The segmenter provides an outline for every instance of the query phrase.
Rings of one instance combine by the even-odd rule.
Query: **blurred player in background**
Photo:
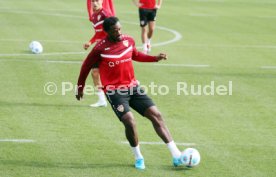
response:
[[[142,46],[144,54],[145,53],[149,53],[151,50],[151,38],[152,38],[155,27],[155,22],[157,13],[157,9],[160,9],[162,4],[162,0],[158,0],[157,4],[156,5],[156,0],[133,0],[133,2],[139,9],[139,15],[141,30]],[[147,24],[148,26],[148,31],[147,28]]]
[[[108,35],[104,32],[102,24],[103,24],[104,19],[111,16],[115,16],[115,10],[113,4],[113,0],[87,0],[87,8],[90,22],[91,21],[92,22],[95,33],[93,37],[86,43],[82,46],[86,51],[93,43],[97,43]],[[97,90],[98,100],[95,104],[91,104],[90,106],[92,107],[96,107],[107,106],[107,104],[104,93],[102,89],[102,85],[101,83],[98,65],[96,62],[93,66],[92,71],[91,73],[94,85]]]

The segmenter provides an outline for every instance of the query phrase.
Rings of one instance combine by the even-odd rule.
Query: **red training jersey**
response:
[[[113,0],[103,0],[103,2],[102,6],[105,10],[111,14],[113,15],[111,16],[116,16],[115,8],[113,2]],[[93,8],[91,2],[92,4],[91,0],[87,0],[87,9],[90,22],[91,21],[92,21]]]
[[[108,17],[112,16],[111,14],[104,9],[103,8],[98,12],[96,12],[92,14],[92,17],[91,22],[93,23],[93,27],[95,31],[95,32],[94,36],[90,39],[91,44],[95,42],[98,42],[107,36],[106,32],[103,29],[103,25],[104,19],[108,18]]]
[[[84,61],[82,65],[78,81],[78,88],[79,92],[83,90],[85,85],[85,81],[92,67],[92,65],[98,62],[99,64],[99,68],[101,79],[102,84],[104,88],[103,89],[106,93],[106,90],[114,90],[120,88],[128,88],[139,84],[135,78],[133,65],[132,60],[143,62],[157,62],[157,58],[154,56],[147,55],[140,52],[136,49],[134,39],[131,37],[126,35],[122,35],[122,41],[118,42],[113,42],[109,41],[107,37],[101,41],[97,43],[93,49]]]
[[[140,8],[147,9],[155,9],[156,4],[156,0],[139,0],[140,5],[141,4]]]

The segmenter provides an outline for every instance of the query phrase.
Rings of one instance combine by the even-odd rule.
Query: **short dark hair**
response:
[[[108,17],[110,18],[106,18],[104,21],[103,26],[104,31],[107,32],[109,31],[111,26],[115,25],[119,20],[117,17]]]

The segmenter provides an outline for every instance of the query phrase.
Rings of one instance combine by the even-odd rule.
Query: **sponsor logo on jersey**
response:
[[[108,63],[109,67],[114,67],[115,65],[115,63],[114,62],[110,62]]]
[[[99,21],[101,17],[100,13],[97,17],[98,21]]]
[[[116,65],[119,65],[127,62],[131,62],[132,59],[131,58],[127,58],[127,59],[118,60],[113,62],[112,61],[108,62],[108,66],[112,68],[113,67]]]

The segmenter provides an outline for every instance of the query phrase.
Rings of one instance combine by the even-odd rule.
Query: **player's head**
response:
[[[116,41],[117,42],[122,40],[121,25],[118,18],[116,17],[109,17],[104,20],[103,27],[104,31],[108,34],[108,38],[113,41]]]
[[[103,0],[91,0],[93,9],[93,11],[97,11],[101,9],[102,9]]]

